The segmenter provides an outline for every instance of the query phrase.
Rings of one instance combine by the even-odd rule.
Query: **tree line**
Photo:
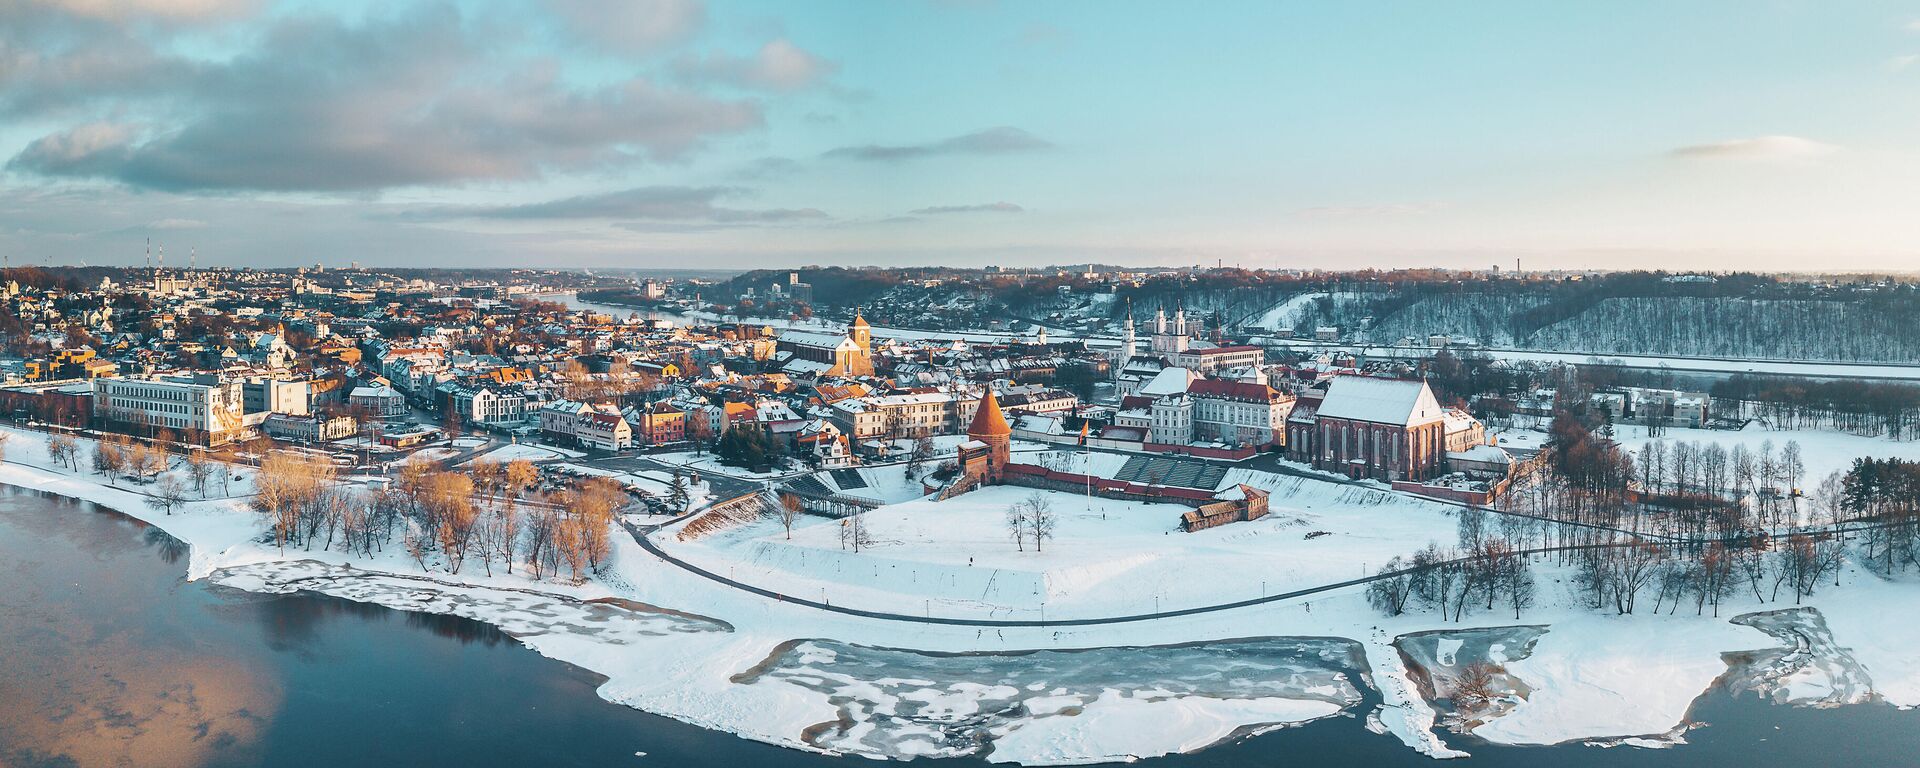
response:
[[[608,561],[615,515],[632,499],[615,480],[597,477],[583,478],[552,492],[538,491],[539,472],[525,459],[504,463],[476,460],[462,472],[444,471],[422,461],[405,464],[389,486],[366,489],[337,481],[334,465],[323,458],[288,452],[270,454],[257,471],[251,507],[267,520],[272,542],[283,550],[289,547],[333,549],[370,558],[397,545],[425,571],[439,567],[456,574],[477,564],[490,576],[497,564],[510,574],[523,566],[534,579],[565,577],[576,583]]]

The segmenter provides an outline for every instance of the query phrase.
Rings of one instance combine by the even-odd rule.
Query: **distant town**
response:
[[[617,681],[612,700],[789,747],[890,758],[981,753],[1038,764],[1200,750],[1258,725],[1307,722],[1366,705],[1379,730],[1434,758],[1461,752],[1445,733],[1499,745],[1616,738],[1671,745],[1692,726],[1687,706],[1722,675],[1784,701],[1821,706],[1898,698],[1920,666],[1866,601],[1902,599],[1920,541],[1911,482],[1920,456],[1920,365],[1902,362],[1913,328],[1874,329],[1917,299],[1900,277],[1506,271],[1251,271],[1232,268],[806,269],[692,273],[484,270],[167,268],[157,254],[146,268],[11,268],[4,271],[0,481],[127,510],[183,539],[193,578],[266,594],[308,592],[478,620]],[[1222,686],[1153,700],[1181,708],[1257,699],[1266,710],[1208,709],[1195,728],[1137,732],[1107,699],[1176,682],[1114,673],[1027,688],[1027,652],[1117,653],[1143,642],[1187,665],[1239,668]],[[1737,626],[1815,651],[1732,672],[1719,654],[1763,642],[1726,637]],[[976,722],[920,701],[949,695],[1001,714]],[[1602,673],[1629,696],[1601,696],[1580,678]],[[982,669],[942,668],[946,652],[978,654]],[[1653,623],[1675,628],[1674,644],[1648,648]],[[1698,332],[1639,333],[1638,326],[1691,324]],[[1073,738],[1034,741],[1064,717]],[[1348,664],[1364,664],[1372,690],[1351,684]]]

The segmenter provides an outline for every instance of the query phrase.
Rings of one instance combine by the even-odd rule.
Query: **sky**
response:
[[[201,266],[457,266],[703,269],[844,265],[1228,264],[1256,268],[1451,267],[1758,270],[1914,270],[1920,258],[1920,2],[1245,2],[910,0],[500,0],[493,2],[198,0],[0,0],[0,254],[13,264],[142,265],[150,242],[176,264],[192,256]]]

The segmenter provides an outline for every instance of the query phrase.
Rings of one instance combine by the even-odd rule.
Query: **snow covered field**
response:
[[[1806,471],[1801,487],[1809,489],[1833,471],[1846,471],[1857,457],[1920,459],[1920,441],[1896,441],[1881,437],[1869,437],[1828,430],[1772,430],[1758,424],[1751,424],[1740,431],[1667,428],[1656,438],[1647,438],[1646,427],[1635,425],[1616,425],[1615,438],[1623,447],[1636,453],[1649,441],[1715,443],[1730,451],[1737,445],[1743,445],[1757,456],[1763,445],[1770,442],[1777,457],[1789,441],[1799,442]]]
[[[1540,560],[1541,603],[1517,622],[1501,611],[1471,613],[1457,625],[1423,612],[1383,619],[1356,586],[1257,607],[1134,623],[985,629],[841,615],[735,590],[652,557],[625,535],[615,536],[610,568],[580,586],[534,581],[523,574],[423,571],[396,548],[370,559],[329,551],[279,550],[260,541],[261,521],[239,497],[194,501],[169,516],[147,506],[139,492],[106,486],[96,474],[51,468],[39,433],[11,432],[0,482],[86,499],[156,524],[191,545],[188,576],[264,591],[310,589],[408,610],[452,613],[498,624],[542,654],[604,674],[603,698],[779,745],[882,757],[975,753],[989,747],[991,760],[1041,764],[1078,762],[1201,748],[1231,733],[1314,719],[1354,706],[1341,680],[1357,679],[1378,690],[1382,705],[1366,719],[1430,755],[1455,754],[1432,729],[1434,711],[1411,683],[1392,640],[1413,632],[1522,624],[1546,626],[1530,653],[1506,663],[1532,693],[1475,733],[1501,743],[1534,743],[1668,734],[1684,723],[1688,705],[1728,666],[1722,652],[1785,648],[1782,626],[1731,622],[1739,614],[1792,607],[1743,598],[1722,607],[1722,618],[1681,615],[1613,617],[1587,609],[1565,591],[1570,573]],[[1220,602],[1253,596],[1248,574],[1265,572],[1294,584],[1350,578],[1377,558],[1453,537],[1445,507],[1368,489],[1272,476],[1274,514],[1271,521],[1182,535],[1152,504],[1107,508],[1108,520],[1087,519],[1072,493],[1057,499],[1062,515],[1081,514],[1044,553],[1099,579],[1040,584],[1084,609],[1140,605],[1117,584],[1160,585],[1167,597]],[[1912,576],[1886,580],[1850,567],[1840,588],[1825,587],[1806,604],[1823,618],[1831,640],[1811,643],[1806,655],[1834,663],[1795,668],[1784,678],[1795,699],[1815,697],[1827,680],[1846,677],[1897,706],[1920,706],[1920,649],[1910,642],[1910,617],[1920,610],[1920,585]],[[895,506],[919,512],[889,532],[876,512],[874,534],[894,540],[872,554],[952,571],[964,568],[961,551],[933,543],[971,535],[975,566],[1049,574],[991,530],[1009,489],[996,487],[942,504],[912,502]],[[736,556],[779,532],[699,544],[707,557]],[[870,595],[912,603],[898,577],[884,572]],[[787,549],[827,553],[810,528]],[[1126,567],[1100,565],[1123,550],[1149,557]],[[1252,674],[1211,674],[1223,657]],[[969,664],[925,661],[965,653]],[[1351,639],[1308,647],[1302,638]],[[1790,623],[1814,633],[1809,614]]]
[[[470,460],[466,464],[479,460],[505,463],[520,460],[539,462],[568,458],[579,458],[586,455],[580,452],[550,446],[521,443],[515,443],[502,446]]]
[[[1179,530],[1179,515],[1190,508],[1002,486],[986,488],[942,502],[926,499],[885,506],[864,516],[875,544],[856,554],[841,547],[838,522],[806,515],[796,525],[790,541],[778,521],[766,520],[691,541],[678,541],[669,529],[654,539],[699,566],[745,582],[868,609],[981,618],[1077,618],[1148,613],[1259,597],[1370,574],[1391,557],[1409,555],[1431,542],[1451,542],[1457,534],[1452,508],[1354,487],[1293,478],[1276,478],[1270,514],[1263,519],[1190,533]],[[1005,509],[1039,492],[1059,516],[1055,537],[1037,553],[1030,541],[1018,548],[1006,532]],[[1232,574],[1231,579],[1195,578],[1195,574]]]

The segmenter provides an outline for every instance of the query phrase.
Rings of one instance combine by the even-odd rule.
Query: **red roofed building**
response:
[[[637,437],[641,442],[651,445],[661,445],[681,442],[685,439],[686,413],[669,402],[663,401],[654,404],[640,414]]]
[[[1191,382],[1187,393],[1193,402],[1192,419],[1193,439],[1259,448],[1286,444],[1286,422],[1293,409],[1295,398],[1262,382],[1200,379]]]

